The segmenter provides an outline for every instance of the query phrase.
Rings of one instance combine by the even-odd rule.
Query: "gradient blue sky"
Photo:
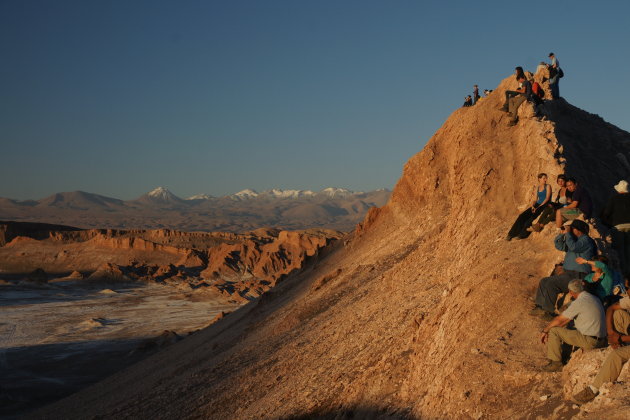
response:
[[[82,190],[125,199],[134,198],[160,185],[183,197],[199,193],[222,195],[248,188],[320,189],[332,185],[361,191],[394,186],[407,159],[419,151],[477,82],[481,89],[494,87],[518,65],[532,70],[554,50],[567,76],[561,82],[562,97],[626,130],[630,130],[628,67],[630,63],[630,2],[582,1],[528,2],[484,1],[278,1],[270,0],[248,1],[63,1],[0,0],[0,142],[3,158],[0,167],[0,197],[39,199],[54,192]]]

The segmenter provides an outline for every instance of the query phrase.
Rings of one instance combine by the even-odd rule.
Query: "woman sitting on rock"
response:
[[[557,182],[559,189],[554,201],[549,203],[542,212],[538,221],[538,222],[532,225],[532,230],[538,232],[542,230],[547,223],[555,220],[556,216],[556,210],[566,206],[571,202],[571,192],[567,190],[565,185],[566,181],[566,176],[561,174],[557,178]]]
[[[521,239],[526,238],[529,234],[528,228],[530,227],[534,219],[540,215],[550,201],[552,193],[551,186],[547,184],[547,175],[541,172],[538,176],[538,185],[535,190],[535,200],[530,208],[528,208],[522,213],[518,217],[509,232],[506,239],[509,241],[514,238]]]

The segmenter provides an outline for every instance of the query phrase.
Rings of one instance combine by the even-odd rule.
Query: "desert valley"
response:
[[[132,229],[103,209],[93,222],[82,222],[79,206],[57,209],[67,196],[45,203],[3,203],[3,218],[15,220],[0,223],[0,304],[3,312],[1,357],[3,414],[35,419],[82,418],[345,419],[353,418],[470,419],[540,418],[623,419],[629,411],[630,373],[626,365],[619,382],[606,384],[596,400],[578,407],[568,398],[587,384],[599,369],[608,350],[576,351],[560,373],[541,372],[546,357],[537,337],[544,322],[528,314],[539,279],[549,274],[563,254],[553,247],[554,227],[550,225],[525,240],[507,242],[504,235],[531,195],[531,185],[539,172],[574,175],[591,192],[597,211],[612,193],[612,185],[630,174],[630,134],[561,99],[545,102],[542,116],[536,116],[531,105],[521,106],[518,125],[511,127],[500,107],[514,79],[511,75],[475,107],[456,109],[421,151],[409,159],[393,192],[377,192],[378,199],[355,195],[337,222],[328,200],[306,204],[293,214],[322,214],[316,222],[284,222],[291,209],[284,210],[270,226],[247,230],[251,224],[234,219],[208,224],[213,232],[199,232],[203,219],[180,209],[177,222],[152,221]],[[616,263],[605,227],[596,221],[590,227],[599,249]],[[54,205],[48,224],[36,223],[39,208]],[[24,209],[22,221],[10,216],[17,207]],[[534,77],[548,90],[548,84],[539,73]],[[171,218],[166,206],[159,213]],[[347,228],[360,215],[360,224]]]

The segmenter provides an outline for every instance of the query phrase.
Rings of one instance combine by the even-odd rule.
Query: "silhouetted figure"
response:
[[[630,193],[628,193],[628,181],[622,180],[614,187],[617,193],[610,198],[601,214],[601,218],[603,223],[611,228],[612,246],[619,256],[622,274],[626,277],[630,277]]]

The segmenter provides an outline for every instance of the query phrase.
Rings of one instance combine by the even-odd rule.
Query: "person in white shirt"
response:
[[[604,310],[600,300],[585,290],[581,279],[575,279],[570,281],[568,285],[569,293],[574,300],[564,312],[556,317],[542,330],[540,339],[542,343],[547,345],[547,356],[550,363],[542,369],[549,372],[556,372],[562,370],[563,366],[562,359],[562,344],[564,343],[582,348],[586,350],[606,346],[606,326]],[[572,319],[576,329],[569,329],[565,327]]]

